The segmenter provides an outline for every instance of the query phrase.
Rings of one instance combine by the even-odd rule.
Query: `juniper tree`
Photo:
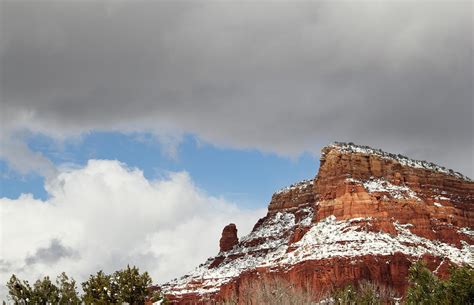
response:
[[[42,279],[38,279],[33,286],[33,291],[31,299],[31,304],[57,304],[59,301],[59,291],[57,287],[53,284],[48,276],[46,276]]]
[[[89,279],[81,284],[84,292],[82,299],[85,304],[103,305],[108,304],[115,304],[118,302],[117,297],[117,288],[115,284],[111,280],[111,276],[106,274],[101,270],[95,275],[90,275]]]
[[[148,294],[148,288],[151,284],[152,280],[147,272],[140,274],[139,270],[136,266],[130,267],[128,264],[125,269],[115,272],[112,277],[112,282],[116,284],[118,289],[117,296],[118,302],[125,302],[131,304],[144,304]]]
[[[451,273],[450,278],[445,282],[444,287],[446,292],[445,301],[446,304],[474,304],[474,269],[468,266],[464,266],[460,267],[451,267]]]
[[[19,304],[21,305],[26,304],[31,301],[32,297],[32,290],[28,282],[29,281],[23,281],[19,279],[13,274],[10,278],[7,284],[8,291],[10,299],[15,303],[13,304]]]
[[[409,287],[407,291],[406,304],[411,305],[428,305],[443,304],[442,300],[445,298],[445,292],[443,288],[443,283],[426,267],[425,263],[420,260],[412,265],[410,268],[408,277]]]
[[[59,299],[58,303],[62,305],[71,304],[80,304],[80,299],[79,299],[76,285],[76,281],[72,278],[70,278],[63,272],[57,277],[56,282],[58,289],[59,295]]]

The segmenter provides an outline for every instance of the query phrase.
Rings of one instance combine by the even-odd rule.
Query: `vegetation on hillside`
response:
[[[145,300],[155,302],[163,299],[159,294],[150,292],[149,288],[153,281],[147,272],[140,273],[138,268],[127,266],[125,269],[117,271],[110,275],[106,274],[102,271],[98,271],[95,275],[91,275],[86,281],[81,284],[83,294],[79,296],[78,288],[74,279],[70,278],[64,273],[58,276],[54,284],[48,276],[37,280],[32,287],[26,280],[21,280],[13,274],[7,284],[10,300],[14,305],[35,304],[43,305],[50,304],[92,304],[96,305],[117,304],[127,303],[136,305],[145,304]]]
[[[244,295],[244,304],[252,305],[256,304],[263,305],[385,305],[393,304],[420,305],[474,305],[474,269],[468,266],[452,267],[449,279],[441,280],[430,271],[422,261],[418,261],[411,266],[408,278],[409,285],[405,298],[400,297],[392,288],[366,281],[350,284],[342,288],[333,288],[326,292],[316,294],[311,293],[311,289],[303,289],[295,287],[290,283],[280,279],[274,279],[254,284]],[[227,305],[238,304],[236,296],[223,303]]]
[[[466,266],[458,267],[452,267],[450,276],[447,280],[442,280],[435,276],[426,266],[421,260],[411,266],[408,280],[410,285],[407,291],[406,300],[405,304],[412,305],[439,305],[462,304],[474,304],[474,270],[470,267]]]
[[[313,294],[309,288],[305,289],[299,288],[281,279],[272,279],[253,283],[245,291],[244,304],[275,305],[307,305],[311,304],[328,305],[382,305],[391,304],[422,305],[449,305],[474,304],[474,269],[468,266],[452,267],[449,278],[442,280],[431,272],[421,260],[411,266],[408,277],[409,286],[403,299],[388,287],[365,281],[349,285],[323,293]],[[129,266],[110,275],[100,271],[81,284],[83,294],[79,295],[75,280],[63,273],[59,275],[54,284],[48,276],[36,281],[33,285],[12,275],[7,284],[10,300],[15,304],[95,304],[99,305],[112,304],[143,304],[147,301],[155,302],[161,300],[163,305],[166,301],[159,293],[153,293],[149,288],[152,283],[152,279],[147,272],[140,273],[138,268]],[[223,301],[224,305],[238,304],[236,297]]]

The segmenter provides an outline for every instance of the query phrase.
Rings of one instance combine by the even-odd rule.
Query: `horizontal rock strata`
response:
[[[159,287],[175,304],[207,304],[233,297],[241,301],[247,297],[247,292],[256,281],[280,278],[300,287],[319,292],[334,286],[338,287],[362,280],[370,280],[392,287],[403,295],[407,285],[406,276],[413,261],[424,259],[430,268],[445,277],[450,264],[468,264],[474,267],[474,183],[463,175],[428,162],[414,160],[367,147],[343,143],[335,143],[322,149],[320,168],[315,179],[298,182],[277,192],[272,196],[267,215],[256,223],[251,233],[238,240],[235,225],[225,226],[220,243],[220,253],[186,275]]]

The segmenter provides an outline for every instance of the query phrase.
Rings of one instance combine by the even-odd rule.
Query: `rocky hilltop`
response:
[[[272,196],[267,215],[256,223],[251,233],[238,240],[237,229],[233,223],[225,227],[220,242],[220,252],[185,276],[165,284],[159,288],[174,302],[181,304],[206,304],[232,297],[242,300],[249,288],[256,280],[281,278],[299,287],[310,287],[316,291],[335,286],[341,286],[361,280],[368,280],[392,287],[402,295],[407,287],[406,277],[411,263],[421,258],[440,276],[445,275],[450,264],[468,264],[474,267],[474,182],[461,174],[429,162],[414,160],[405,157],[350,143],[336,143],[323,148],[319,172],[314,179],[299,182],[277,192]]]

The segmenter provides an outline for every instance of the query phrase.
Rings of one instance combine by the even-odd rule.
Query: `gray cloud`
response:
[[[345,2],[339,1],[297,2],[237,2],[197,1],[193,2],[141,1],[5,1],[1,1],[1,100],[3,128],[7,130],[27,129],[60,138],[92,130],[153,131],[159,134],[193,133],[202,139],[218,145],[240,148],[253,148],[285,155],[294,155],[306,151],[316,151],[321,145],[334,140],[351,141],[438,162],[472,176],[474,172],[473,155],[473,50],[472,3],[451,1],[428,2],[392,1]]]
[[[32,265],[40,263],[41,264],[49,265],[53,264],[57,262],[63,258],[68,258],[72,257],[78,254],[74,250],[70,248],[63,245],[59,239],[51,239],[49,247],[38,248],[33,255],[27,256],[25,260],[26,265]]]

